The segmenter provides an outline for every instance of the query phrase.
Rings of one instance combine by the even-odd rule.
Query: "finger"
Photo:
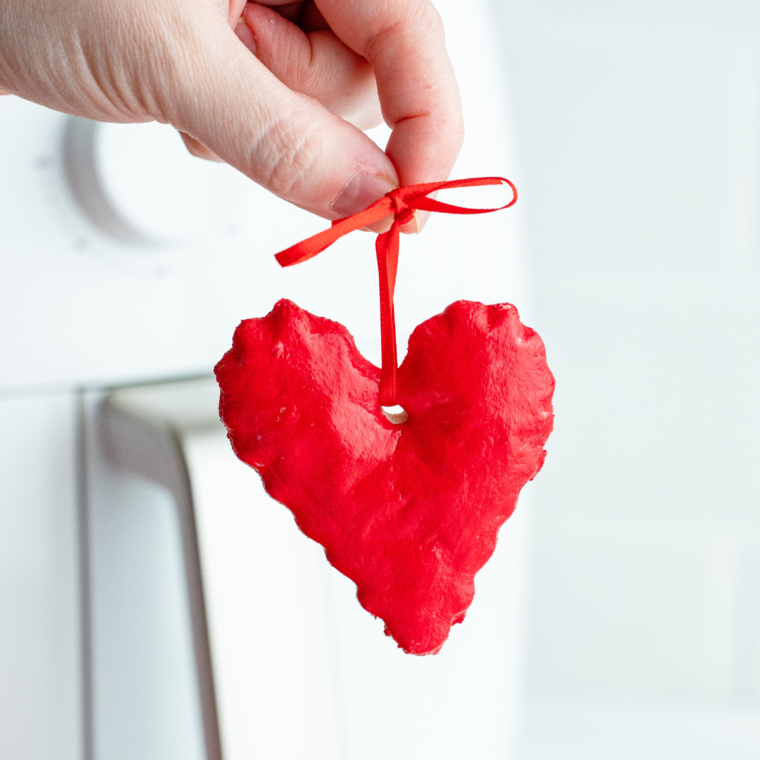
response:
[[[238,26],[236,33],[241,40],[277,78],[291,89],[314,98],[327,108],[361,129],[367,129],[378,125],[382,119],[374,73],[369,63],[339,40],[331,30],[317,30],[306,34],[297,26],[270,8],[249,2],[241,17],[244,23]]]
[[[464,134],[460,100],[455,76],[446,50],[442,23],[439,15],[428,0],[386,0],[382,2],[358,2],[354,0],[318,0],[320,9],[337,36],[357,53],[373,65],[385,121],[394,129],[386,150],[396,167],[401,184],[406,185],[447,179],[461,147]]]
[[[276,7],[278,14],[294,23],[300,23],[303,12],[304,4],[304,0],[252,0],[253,3],[267,6]]]
[[[239,21],[245,7],[247,0],[229,0],[229,5],[228,20],[230,27],[234,29]]]
[[[298,26],[306,32],[321,30],[330,29],[329,25],[313,0],[307,0],[304,4]]]
[[[188,18],[171,38],[181,39],[172,53],[173,63],[153,85],[150,96],[156,104],[159,118],[172,124],[218,156],[282,198],[329,219],[335,219],[361,210],[398,185],[398,179],[392,162],[367,136],[310,98],[290,90],[241,44],[225,20],[210,12],[202,18]]]
[[[187,134],[180,131],[180,135],[187,149],[193,156],[207,160],[222,163],[224,162],[214,153],[194,138]]]

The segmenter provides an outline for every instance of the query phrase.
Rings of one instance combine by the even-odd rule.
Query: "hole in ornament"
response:
[[[408,415],[406,411],[399,404],[394,406],[381,406],[381,410],[386,419],[393,424],[401,424],[407,421]]]

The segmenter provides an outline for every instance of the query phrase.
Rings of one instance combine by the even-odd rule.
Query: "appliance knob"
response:
[[[158,123],[130,124],[98,123],[69,116],[64,132],[63,162],[69,186],[80,207],[92,223],[108,235],[139,247],[173,247],[222,234],[251,212],[253,194],[257,188],[252,181],[227,165],[198,159],[188,153],[179,135],[172,127]]]

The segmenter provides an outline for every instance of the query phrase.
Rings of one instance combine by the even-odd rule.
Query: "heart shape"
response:
[[[474,595],[474,576],[493,554],[499,529],[512,513],[522,486],[539,472],[545,457],[544,445],[554,425],[551,401],[554,384],[540,336],[520,322],[516,308],[508,304],[489,305],[460,300],[416,328],[409,339],[408,353],[398,371],[398,401],[409,417],[398,425],[386,419],[379,403],[380,370],[362,356],[345,326],[313,315],[284,298],[263,318],[244,320],[235,331],[232,347],[214,369],[221,389],[220,413],[237,456],[259,472],[268,494],[291,510],[301,531],[324,547],[329,563],[356,583],[359,603],[386,624],[386,630],[407,654],[438,653],[454,623],[462,622]]]

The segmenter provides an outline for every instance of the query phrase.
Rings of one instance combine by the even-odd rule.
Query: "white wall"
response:
[[[760,5],[756,2],[662,2],[499,0],[504,56],[508,67],[523,171],[521,198],[527,218],[537,300],[536,326],[546,342],[550,365],[557,376],[556,423],[545,468],[536,484],[536,549],[533,567],[530,679],[534,691],[629,695],[739,706],[760,699],[760,368]],[[681,757],[678,744],[667,757]]]

